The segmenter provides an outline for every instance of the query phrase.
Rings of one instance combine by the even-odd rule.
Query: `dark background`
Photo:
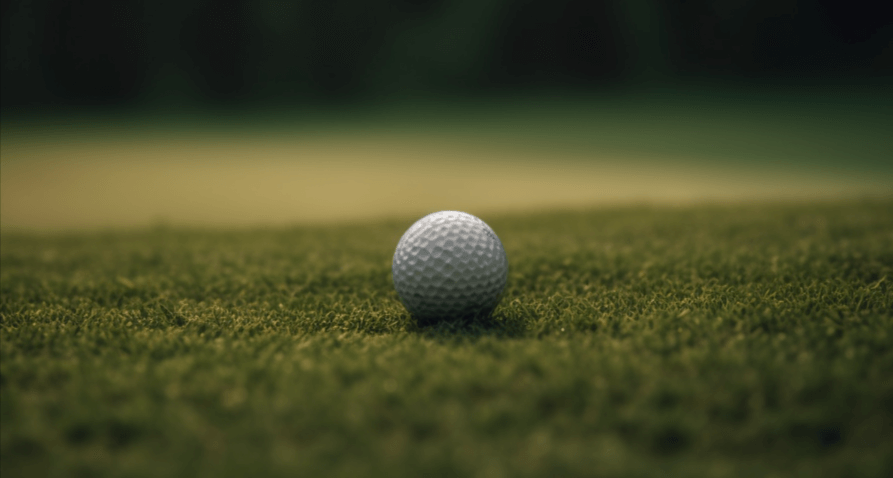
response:
[[[641,0],[537,0],[524,2],[507,0],[187,0],[165,1],[77,0],[4,0],[2,4],[2,105],[6,111],[94,105],[153,106],[274,104],[278,105],[345,102],[386,101],[397,98],[449,98],[553,92],[582,92],[629,86],[710,81],[757,84],[780,82],[887,82],[893,73],[893,24],[884,1],[717,0],[671,1]]]

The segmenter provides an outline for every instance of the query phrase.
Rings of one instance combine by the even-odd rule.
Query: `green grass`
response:
[[[883,476],[893,468],[893,204],[888,201],[834,203],[622,208],[485,217],[504,242],[511,266],[507,291],[492,320],[420,327],[401,307],[390,281],[390,260],[398,238],[414,219],[353,225],[222,231],[167,228],[128,232],[3,236],[0,284],[0,469],[3,476],[458,476]]]

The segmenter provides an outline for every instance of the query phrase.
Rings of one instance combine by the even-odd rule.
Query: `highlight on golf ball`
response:
[[[508,262],[502,243],[492,229],[482,220],[470,214],[457,211],[442,211],[427,215],[415,223],[404,233],[397,246],[392,263],[393,281],[400,300],[411,314],[418,319],[431,320],[453,319],[480,314],[489,314],[497,305],[507,282]]]

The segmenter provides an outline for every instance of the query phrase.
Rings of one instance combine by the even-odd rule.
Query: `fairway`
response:
[[[709,96],[699,89],[682,94],[608,95],[579,100],[460,102],[452,106],[411,104],[341,111],[311,110],[245,113],[219,117],[207,114],[171,115],[82,114],[55,118],[16,118],[3,122],[0,152],[0,224],[6,231],[119,229],[154,225],[232,227],[356,222],[397,217],[420,217],[436,210],[465,210],[480,214],[501,214],[636,203],[689,204],[762,200],[819,200],[893,195],[893,151],[888,135],[893,128],[893,100],[887,90],[867,90],[847,95],[805,90],[792,94]]]
[[[345,476],[731,476],[882,477],[893,469],[893,204],[889,199],[746,203],[726,205],[614,206],[480,215],[500,236],[510,259],[506,294],[490,320],[419,326],[399,303],[390,278],[391,257],[399,237],[417,216],[334,224],[230,229],[163,226],[104,232],[3,233],[0,254],[0,473],[5,478],[24,476]]]

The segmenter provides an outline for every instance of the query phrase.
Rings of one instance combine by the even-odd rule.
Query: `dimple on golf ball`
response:
[[[401,301],[414,317],[427,320],[450,319],[491,312],[499,301],[507,280],[508,268],[507,256],[500,240],[490,227],[482,220],[470,214],[456,211],[442,211],[427,215],[415,223],[404,233],[397,246],[392,263],[393,282]]]

